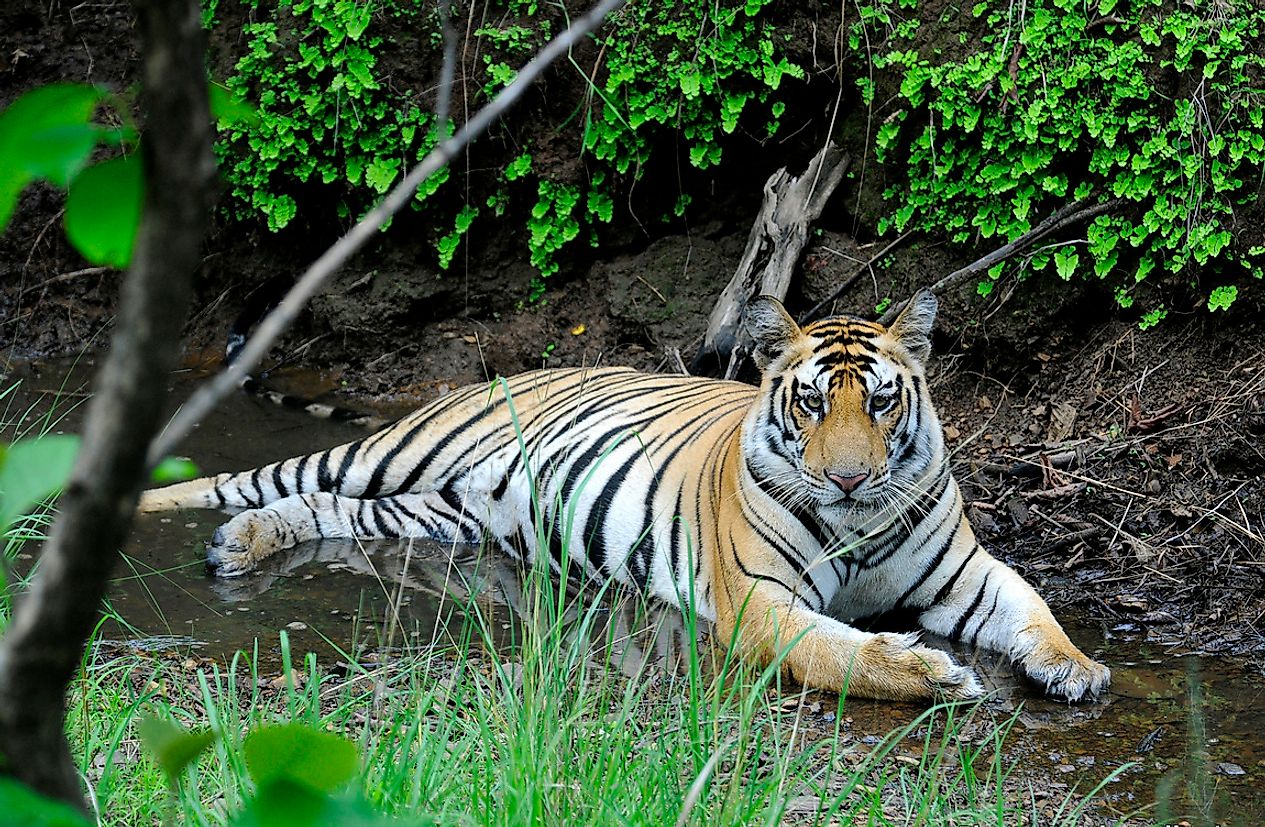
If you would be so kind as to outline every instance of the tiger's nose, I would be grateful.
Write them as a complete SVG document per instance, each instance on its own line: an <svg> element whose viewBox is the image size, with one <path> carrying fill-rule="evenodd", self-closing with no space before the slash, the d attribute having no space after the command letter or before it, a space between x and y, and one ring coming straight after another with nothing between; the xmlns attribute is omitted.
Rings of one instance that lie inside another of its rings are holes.
<svg viewBox="0 0 1265 827"><path fill-rule="evenodd" d="M831 481L845 493L850 494L856 490L868 477L868 473L861 473L849 475L845 472L842 473L830 471L826 475Z"/></svg>

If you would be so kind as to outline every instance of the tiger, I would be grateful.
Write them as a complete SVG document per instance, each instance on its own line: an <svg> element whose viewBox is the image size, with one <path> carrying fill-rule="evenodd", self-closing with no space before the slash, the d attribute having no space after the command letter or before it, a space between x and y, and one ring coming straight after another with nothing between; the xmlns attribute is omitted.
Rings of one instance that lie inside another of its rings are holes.
<svg viewBox="0 0 1265 827"><path fill-rule="evenodd" d="M622 584L663 601L689 607L710 624L715 638L755 665L774 666L799 685L878 700L925 701L978 699L985 690L973 669L920 639L921 631L1001 653L1050 697L1071 702L1094 699L1108 688L1111 672L1076 648L1032 586L980 546L967 519L925 377L938 301L925 289L914 296L889 327L845 314L799 326L775 297L750 300L743 320L760 384L605 367L542 369L450 392L379 432L337 447L244 471L187 481L143 493L141 513L186 508L245 508L215 531L207 552L208 568L225 578L246 574L280 551L317 538L427 538L493 546L525 563L545 562L554 572ZM917 619L918 632L864 631L858 621L893 612Z"/></svg>

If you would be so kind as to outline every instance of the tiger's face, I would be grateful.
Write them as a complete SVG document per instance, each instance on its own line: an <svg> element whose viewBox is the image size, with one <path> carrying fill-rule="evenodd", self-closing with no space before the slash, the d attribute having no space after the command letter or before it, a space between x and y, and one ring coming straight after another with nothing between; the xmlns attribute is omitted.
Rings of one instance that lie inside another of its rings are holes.
<svg viewBox="0 0 1265 827"><path fill-rule="evenodd" d="M800 329L777 301L763 296L748 307L747 325L755 344L755 358L763 373L761 395L744 431L744 448L752 474L781 500L796 498L825 509L872 510L896 503L938 456L941 443L939 424L927 398L924 368L936 306L934 296L925 291L914 298L890 328L848 317L825 319Z"/></svg>

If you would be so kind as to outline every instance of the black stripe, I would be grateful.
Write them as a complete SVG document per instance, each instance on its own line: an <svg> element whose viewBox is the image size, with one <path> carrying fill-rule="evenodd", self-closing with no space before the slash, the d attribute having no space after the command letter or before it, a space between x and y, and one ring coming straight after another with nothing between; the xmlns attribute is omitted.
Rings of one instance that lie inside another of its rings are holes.
<svg viewBox="0 0 1265 827"><path fill-rule="evenodd" d="M347 449L342 460L334 482L334 486L333 490L340 493L344 493L342 486L353 463L356 454L363 440L359 440L346 446ZM355 493L348 491L347 493Z"/></svg>
<svg viewBox="0 0 1265 827"><path fill-rule="evenodd" d="M906 607L908 601L917 590L923 586L939 567L942 563L960 531L962 523L960 513L952 531L947 533L928 564L908 588L895 603L895 608L900 609Z"/></svg>
<svg viewBox="0 0 1265 827"><path fill-rule="evenodd" d="M927 606L934 606L939 604L944 597L948 594L980 547L977 543L966 556L958 568L950 578L944 583Z"/></svg>
<svg viewBox="0 0 1265 827"><path fill-rule="evenodd" d="M731 542L731 554L740 571L749 578L753 580L764 581L773 583L781 587L794 597L797 593L776 577L766 575L758 574L748 570L738 555L736 546Z"/></svg>
<svg viewBox="0 0 1265 827"><path fill-rule="evenodd" d="M954 640L960 640L966 624L972 615L978 608L985 594L992 571L986 573L984 580L981 583L971 603L962 614L953 629L950 638Z"/></svg>
<svg viewBox="0 0 1265 827"><path fill-rule="evenodd" d="M507 490L510 478L508 472L501 480L492 492L492 496L494 500L499 502Z"/></svg>
<svg viewBox="0 0 1265 827"><path fill-rule="evenodd" d="M281 471L281 463L275 463L272 468L272 481L280 499L289 495L289 492L284 482Z"/></svg>
<svg viewBox="0 0 1265 827"><path fill-rule="evenodd" d="M306 455L301 457L294 473L295 489L295 493L303 493L305 488L304 478L307 466L313 455Z"/></svg>
<svg viewBox="0 0 1265 827"><path fill-rule="evenodd" d="M258 508L263 506L265 502L265 498L260 483L260 479L262 468L256 468L250 473L249 480L250 485L253 486L258 495L257 502L252 502L248 501L252 508Z"/></svg>
<svg viewBox="0 0 1265 827"><path fill-rule="evenodd" d="M334 491L334 481L330 474L329 465L332 451L326 451L321 453L317 469L317 487L319 491Z"/></svg>
<svg viewBox="0 0 1265 827"><path fill-rule="evenodd" d="M1000 593L1000 589L994 591L994 596L990 608L971 636L970 645L973 649L977 642L979 636L983 629L991 619L997 609Z"/></svg>

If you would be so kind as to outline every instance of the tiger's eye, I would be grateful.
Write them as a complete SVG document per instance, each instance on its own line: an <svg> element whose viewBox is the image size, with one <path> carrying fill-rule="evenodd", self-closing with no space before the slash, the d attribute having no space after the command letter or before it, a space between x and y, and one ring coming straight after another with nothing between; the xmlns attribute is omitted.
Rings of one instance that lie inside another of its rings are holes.
<svg viewBox="0 0 1265 827"><path fill-rule="evenodd" d="M896 402L896 395L892 393L879 393L871 397L871 408L874 413L879 414L885 412L894 406Z"/></svg>
<svg viewBox="0 0 1265 827"><path fill-rule="evenodd" d="M818 413L823 409L823 398L815 394L806 394L801 397L801 403L809 412Z"/></svg>

